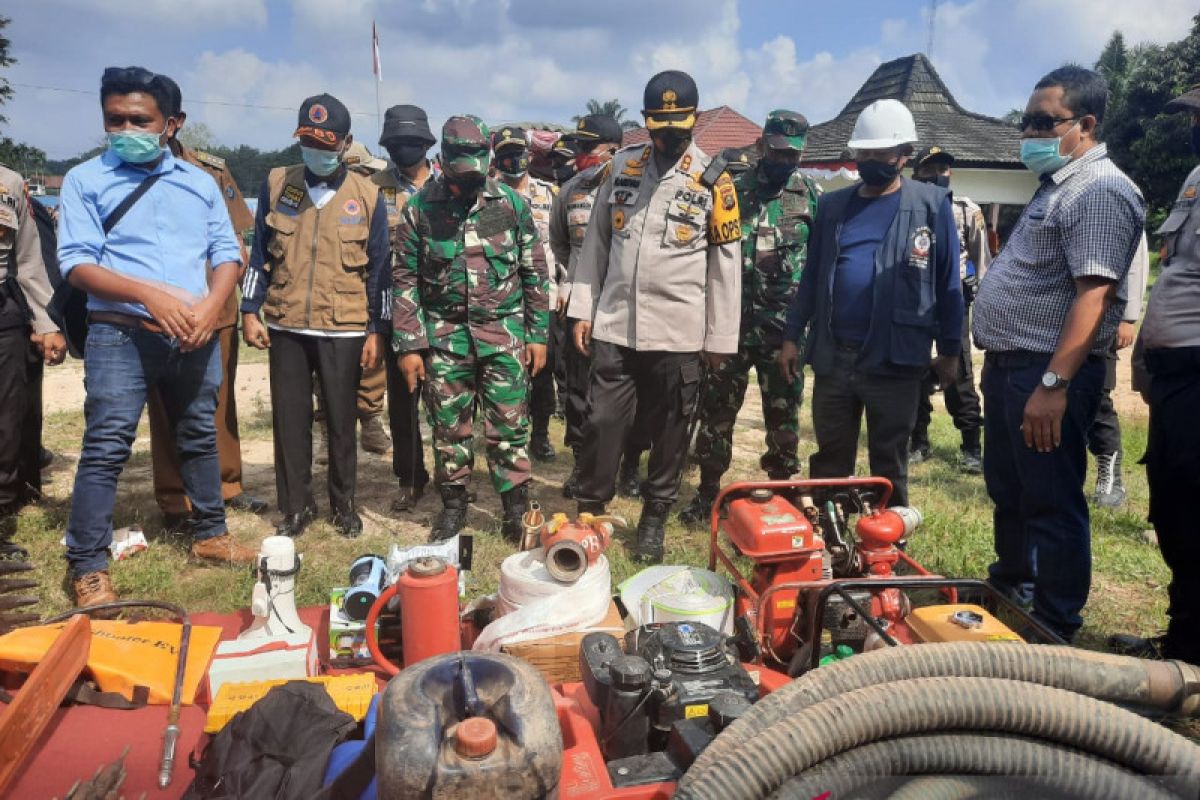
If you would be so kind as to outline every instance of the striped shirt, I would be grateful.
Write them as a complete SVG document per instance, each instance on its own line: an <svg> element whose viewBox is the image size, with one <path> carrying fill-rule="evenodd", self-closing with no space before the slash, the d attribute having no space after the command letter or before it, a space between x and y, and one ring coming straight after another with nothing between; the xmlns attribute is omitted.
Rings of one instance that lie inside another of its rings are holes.
<svg viewBox="0 0 1200 800"><path fill-rule="evenodd" d="M1026 351L1040 353L1054 353L1069 310L1076 297L1075 279L1093 277L1119 283L1117 296L1105 312L1091 352L1104 354L1119 324L1126 301L1126 274L1142 236L1146 205L1136 185L1108 158L1106 146L1100 143L1049 176L1045 177L1015 226L1006 245L984 275L974 306L973 331L976 346L991 352Z"/></svg>

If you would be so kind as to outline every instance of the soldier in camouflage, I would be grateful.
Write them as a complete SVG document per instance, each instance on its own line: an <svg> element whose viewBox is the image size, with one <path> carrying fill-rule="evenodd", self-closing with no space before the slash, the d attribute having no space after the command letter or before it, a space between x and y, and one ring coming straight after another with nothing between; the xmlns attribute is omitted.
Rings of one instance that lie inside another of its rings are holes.
<svg viewBox="0 0 1200 800"><path fill-rule="evenodd" d="M767 451L759 462L771 480L786 480L798 471L798 419L803 387L802 374L788 382L776 363L788 307L801 274L811 222L816 212L817 186L797 170L808 128L807 120L797 112L778 110L771 112L764 126L758 163L735 178L742 229L742 302L739 353L710 372L701 404L695 456L702 474L696 496L679 516L686 525L707 523L723 475L730 466L735 422L744 400L751 368L756 371L765 426Z"/></svg>
<svg viewBox="0 0 1200 800"><path fill-rule="evenodd" d="M527 401L530 377L545 367L549 308L547 267L529 204L514 190L487 177L491 154L488 129L476 116L452 116L442 128L442 175L427 183L406 205L393 235L393 339L401 370L411 391L425 378L424 397L434 436L437 485L444 505L430 536L436 541L454 536L465 526L468 485L473 466L473 429L477 406L482 416L493 485L504 503L503 535L515 541L521 534L521 517L528 506L529 462Z"/></svg>
<svg viewBox="0 0 1200 800"><path fill-rule="evenodd" d="M504 126L492 132L492 145L495 156L496 178L519 193L530 206L541 243L544 248L548 240L551 211L560 187L553 183L533 176L529 171L530 159L528 134L524 128L513 126ZM556 312L550 315L547 362L550 366L532 379L529 406L532 429L529 447L530 454L535 460L544 462L556 459L556 452L549 439L549 421L556 408L554 365L557 357L558 343L561 339L561 318ZM551 252L546 252L551 309L556 311L557 286L565 279L565 264L560 264Z"/></svg>

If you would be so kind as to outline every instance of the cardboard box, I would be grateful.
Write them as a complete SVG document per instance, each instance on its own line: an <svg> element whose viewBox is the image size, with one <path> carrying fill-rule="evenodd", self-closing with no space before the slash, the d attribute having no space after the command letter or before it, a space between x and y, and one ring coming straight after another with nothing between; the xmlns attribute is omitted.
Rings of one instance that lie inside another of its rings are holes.
<svg viewBox="0 0 1200 800"><path fill-rule="evenodd" d="M300 632L273 639L229 640L218 644L208 672L208 698L215 698L223 684L230 682L245 682L258 680L304 678L319 675L319 665L315 630L310 630L307 634Z"/></svg>
<svg viewBox="0 0 1200 800"><path fill-rule="evenodd" d="M607 632L623 641L625 625L615 602L610 602L608 614L602 621L587 629L504 646L501 651L532 663L550 684L580 681L579 654L581 642L585 635L595 632Z"/></svg>

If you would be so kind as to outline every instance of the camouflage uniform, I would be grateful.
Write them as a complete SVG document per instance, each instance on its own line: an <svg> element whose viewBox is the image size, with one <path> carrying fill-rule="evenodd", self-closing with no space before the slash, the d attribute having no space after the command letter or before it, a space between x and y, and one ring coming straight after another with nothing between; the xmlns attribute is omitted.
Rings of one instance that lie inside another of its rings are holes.
<svg viewBox="0 0 1200 800"><path fill-rule="evenodd" d="M730 465L735 422L747 389L750 369L755 369L761 394L767 451L760 459L761 468L773 477L787 477L798 472L798 412L802 397L803 377L789 383L782 377L775 359L780 346L787 309L803 266L811 221L816 209L817 187L807 178L794 172L781 192L773 197L764 194L760 172L756 169L741 174L735 182L742 223L742 310L739 352L709 374L701 407L701 420L695 446L695 457L701 468L701 483L716 486Z"/></svg>
<svg viewBox="0 0 1200 800"><path fill-rule="evenodd" d="M546 343L549 311L547 267L529 204L513 190L489 178L472 207L467 208L451 192L443 175L429 181L407 204L394 234L393 305L394 348L400 353L424 350L427 376L424 397L434 436L437 484L467 485L473 466L473 424L477 402L482 413L494 488L502 494L529 481L527 396L529 380L523 361L525 343Z"/></svg>

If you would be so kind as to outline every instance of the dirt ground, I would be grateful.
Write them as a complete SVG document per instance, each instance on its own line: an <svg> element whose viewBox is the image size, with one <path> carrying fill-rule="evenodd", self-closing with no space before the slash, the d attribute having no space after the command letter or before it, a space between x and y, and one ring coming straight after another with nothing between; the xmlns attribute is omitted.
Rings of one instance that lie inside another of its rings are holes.
<svg viewBox="0 0 1200 800"><path fill-rule="evenodd" d="M237 376L237 396L242 438L244 481L247 491L275 503L273 449L270 431L268 366L264 358L243 348ZM358 500L367 533L387 531L404 539L422 540L439 505L433 497L422 502L415 513L398 518L388 510L396 486L390 470L390 455L380 456L360 452L360 466ZM82 408L85 396L82 361L69 360L62 366L46 370L44 401L46 414L79 412ZM1128 358L1123 358L1118 367L1118 385L1112 396L1121 417L1146 417L1146 407L1131 389ZM484 488L472 510L471 525L486 527L499 521L499 501L488 487L483 471L486 461L478 459L476 485ZM557 464L539 465L534 475L542 496L555 497L567 470L561 459ZM230 519L236 531L267 535L276 516L268 513L260 518L242 514ZM763 428L756 387L752 383L738 425L757 430ZM122 477L122 485L149 484L151 473L149 458L133 458ZM758 437L739 436L735 443L735 458L757 459ZM148 436L140 436L135 444L135 454L149 450ZM553 502L553 510L567 510L568 504L560 498ZM323 494L323 469L315 481L319 496ZM79 456L77 444L72 452L64 453L73 463ZM983 360L981 353L975 354L977 376ZM54 483L69 479L70 472L64 470ZM935 408L942 404L935 397Z"/></svg>

